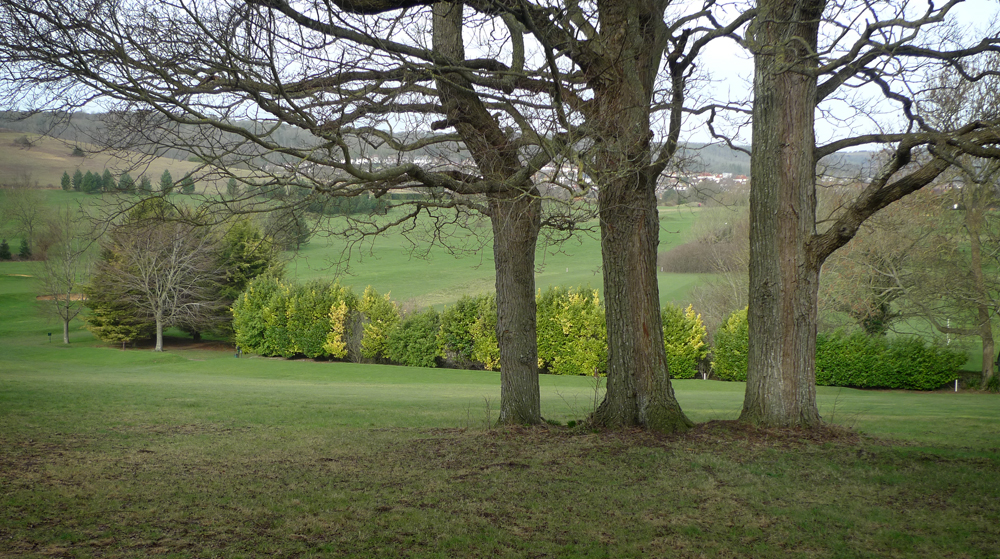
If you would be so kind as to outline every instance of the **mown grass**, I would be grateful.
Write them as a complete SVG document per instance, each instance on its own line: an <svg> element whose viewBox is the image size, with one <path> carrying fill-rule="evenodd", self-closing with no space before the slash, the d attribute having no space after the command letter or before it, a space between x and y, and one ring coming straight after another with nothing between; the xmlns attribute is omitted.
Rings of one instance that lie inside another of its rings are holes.
<svg viewBox="0 0 1000 559"><path fill-rule="evenodd" d="M453 303L463 295L475 295L493 290L495 273L490 226L483 220L480 238L470 231L458 231L463 239L451 239L455 246L475 247L474 253L452 254L444 247L428 247L416 237L409 239L395 230L355 247L347 271L339 276L340 282L360 292L370 284L382 293L391 292L394 299L411 307L442 306ZM536 286L543 290L551 286L589 287L603 291L599 234L596 229L559 244L539 244L536 256ZM334 277L346 248L345 242L336 238L317 236L301 249L290 264L290 275L300 280ZM681 207L660 209L660 250L666 250L687 240L687 234L703 208ZM664 274L658 274L661 302L685 302L692 287L705 278L702 274Z"/></svg>
<svg viewBox="0 0 1000 559"><path fill-rule="evenodd" d="M992 557L1000 553L1000 443L1000 407L996 396L967 393L915 393L819 388L820 411L835 427L815 434L783 430L757 431L725 422L739 415L743 385L691 379L674 383L682 407L701 426L682 436L657 436L641 432L596 432L566 423L583 419L593 406L595 389L592 379L542 376L543 415L560 426L493 429L500 394L497 373L250 358L237 359L224 347L173 344L164 354L107 347L75 327L71 346L47 342L48 321L37 314L30 278L31 265L10 262L0 269L0 557L579 557Z"/></svg>

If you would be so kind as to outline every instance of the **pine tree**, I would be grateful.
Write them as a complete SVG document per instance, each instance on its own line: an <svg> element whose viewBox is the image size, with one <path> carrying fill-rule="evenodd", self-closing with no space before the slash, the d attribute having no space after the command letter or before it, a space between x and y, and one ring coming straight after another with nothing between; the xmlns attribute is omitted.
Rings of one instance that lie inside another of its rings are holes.
<svg viewBox="0 0 1000 559"><path fill-rule="evenodd" d="M240 188L235 178L230 178L227 184L227 194L233 197L235 197L239 195Z"/></svg>
<svg viewBox="0 0 1000 559"><path fill-rule="evenodd" d="M26 239L22 239L20 244L18 256L23 260L27 260L31 258L32 253L30 248Z"/></svg>
<svg viewBox="0 0 1000 559"><path fill-rule="evenodd" d="M11 260L12 256L8 242L5 238L0 243L0 260Z"/></svg>
<svg viewBox="0 0 1000 559"><path fill-rule="evenodd" d="M160 181L160 190L164 195L169 194L173 190L174 186L173 180L169 170L165 170L161 176Z"/></svg>
<svg viewBox="0 0 1000 559"><path fill-rule="evenodd" d="M64 191L68 191L72 189L72 180L68 172L64 171L61 180L61 186Z"/></svg>
<svg viewBox="0 0 1000 559"><path fill-rule="evenodd" d="M101 177L89 171L83 176L83 179L81 189L84 193L94 193L99 191L102 185Z"/></svg>
<svg viewBox="0 0 1000 559"><path fill-rule="evenodd" d="M128 172L124 172L120 177L118 182L118 186L119 190L129 193L135 192L136 187L135 182L129 174Z"/></svg>
<svg viewBox="0 0 1000 559"><path fill-rule="evenodd" d="M184 194L193 194L195 191L195 184L193 178L189 175L183 178L181 182L181 192Z"/></svg>
<svg viewBox="0 0 1000 559"><path fill-rule="evenodd" d="M139 182L138 189L140 192L147 193L152 192L152 186L151 181L146 175L142 175Z"/></svg>
<svg viewBox="0 0 1000 559"><path fill-rule="evenodd" d="M109 170L105 169L103 174L101 178L101 188L106 192L112 192L117 189L117 185L114 178Z"/></svg>
<svg viewBox="0 0 1000 559"><path fill-rule="evenodd" d="M82 189L82 185L84 176L81 171L77 169L74 174L72 178L72 189L75 191L79 191Z"/></svg>

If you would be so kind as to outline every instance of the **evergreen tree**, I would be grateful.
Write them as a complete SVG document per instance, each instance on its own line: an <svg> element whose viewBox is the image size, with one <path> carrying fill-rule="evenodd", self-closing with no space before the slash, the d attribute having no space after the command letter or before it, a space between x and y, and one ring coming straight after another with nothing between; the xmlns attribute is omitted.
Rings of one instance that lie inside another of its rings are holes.
<svg viewBox="0 0 1000 559"><path fill-rule="evenodd" d="M72 189L72 180L68 172L64 171L61 180L61 186L64 191L68 191Z"/></svg>
<svg viewBox="0 0 1000 559"><path fill-rule="evenodd" d="M169 170L165 170L161 176L160 181L160 190L164 195L169 194L173 190L174 186L173 180Z"/></svg>
<svg viewBox="0 0 1000 559"><path fill-rule="evenodd" d="M20 245L18 254L21 259L26 260L30 259L32 253L30 248L26 239L22 239Z"/></svg>
<svg viewBox="0 0 1000 559"><path fill-rule="evenodd" d="M84 176L81 171L77 169L74 174L72 178L72 189L75 191L79 191L82 189L82 185Z"/></svg>
<svg viewBox="0 0 1000 559"><path fill-rule="evenodd" d="M84 193L93 193L97 192L101 189L102 183L101 177L89 171L83 176L83 179L81 189Z"/></svg>
<svg viewBox="0 0 1000 559"><path fill-rule="evenodd" d="M0 260L11 260L12 256L8 242L5 238L0 243Z"/></svg>
<svg viewBox="0 0 1000 559"><path fill-rule="evenodd" d="M227 194L233 197L235 197L239 195L240 188L235 178L230 178L227 184Z"/></svg>
<svg viewBox="0 0 1000 559"><path fill-rule="evenodd" d="M152 192L152 187L151 180L145 175L141 175L139 183L138 190L143 193L147 193Z"/></svg>
<svg viewBox="0 0 1000 559"><path fill-rule="evenodd" d="M193 194L195 191L195 184L193 178L189 175L183 178L181 182L181 192L184 194Z"/></svg>
<svg viewBox="0 0 1000 559"><path fill-rule="evenodd" d="M115 180L110 171L105 169L103 174L101 178L101 187L103 191L108 192L112 192L117 189L117 185Z"/></svg>
<svg viewBox="0 0 1000 559"><path fill-rule="evenodd" d="M135 181L131 177L128 172L124 172L120 177L118 182L118 186L119 190L129 193L134 193L136 189Z"/></svg>

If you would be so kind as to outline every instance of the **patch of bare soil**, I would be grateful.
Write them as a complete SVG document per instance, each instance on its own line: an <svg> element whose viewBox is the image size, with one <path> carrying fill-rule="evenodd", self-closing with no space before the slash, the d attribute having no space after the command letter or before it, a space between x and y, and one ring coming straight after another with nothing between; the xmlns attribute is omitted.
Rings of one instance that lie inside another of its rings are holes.
<svg viewBox="0 0 1000 559"><path fill-rule="evenodd" d="M36 297L36 300L54 300L58 299L61 300L65 299L65 296L60 294L61 295L41 295ZM69 294L69 300L73 301L77 301L86 300L86 296L83 294Z"/></svg>

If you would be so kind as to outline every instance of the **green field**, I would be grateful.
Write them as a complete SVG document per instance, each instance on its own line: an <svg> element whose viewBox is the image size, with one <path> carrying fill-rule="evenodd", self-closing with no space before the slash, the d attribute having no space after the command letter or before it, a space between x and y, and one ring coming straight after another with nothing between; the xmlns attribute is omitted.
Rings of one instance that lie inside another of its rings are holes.
<svg viewBox="0 0 1000 559"><path fill-rule="evenodd" d="M745 557L992 557L1000 553L1000 401L996 395L960 392L916 393L819 388L820 413L834 427L818 434L750 430L725 422L739 415L743 384L695 380L675 381L677 397L690 418L703 424L684 436L660 437L638 432L592 432L579 425L602 392L589 378L542 376L542 414L555 425L532 429L494 428L500 393L498 373L256 358L235 359L227 345L171 340L165 353L109 347L75 326L69 346L60 345L58 323L37 313L31 263L0 264L0 557Z"/></svg>
<svg viewBox="0 0 1000 559"><path fill-rule="evenodd" d="M473 295L494 290L494 271L492 243L488 222L482 228L488 233L479 238L469 232L462 232L464 245L481 247L475 253L455 256L443 247L426 247L419 239L411 240L396 231L353 247L352 257L345 270L340 264L347 247L344 241L331 237L316 236L290 262L289 274L300 280L319 278L338 279L360 293L369 284L382 293L390 292L395 300L415 307L438 306L452 303L463 295ZM551 286L589 287L603 290L599 234L583 234L558 245L539 245L536 256L536 286L543 290ZM660 229L661 251L689 240L686 235L704 208L685 207L660 209ZM660 301L684 303L691 288L705 277L698 274L659 274Z"/></svg>

